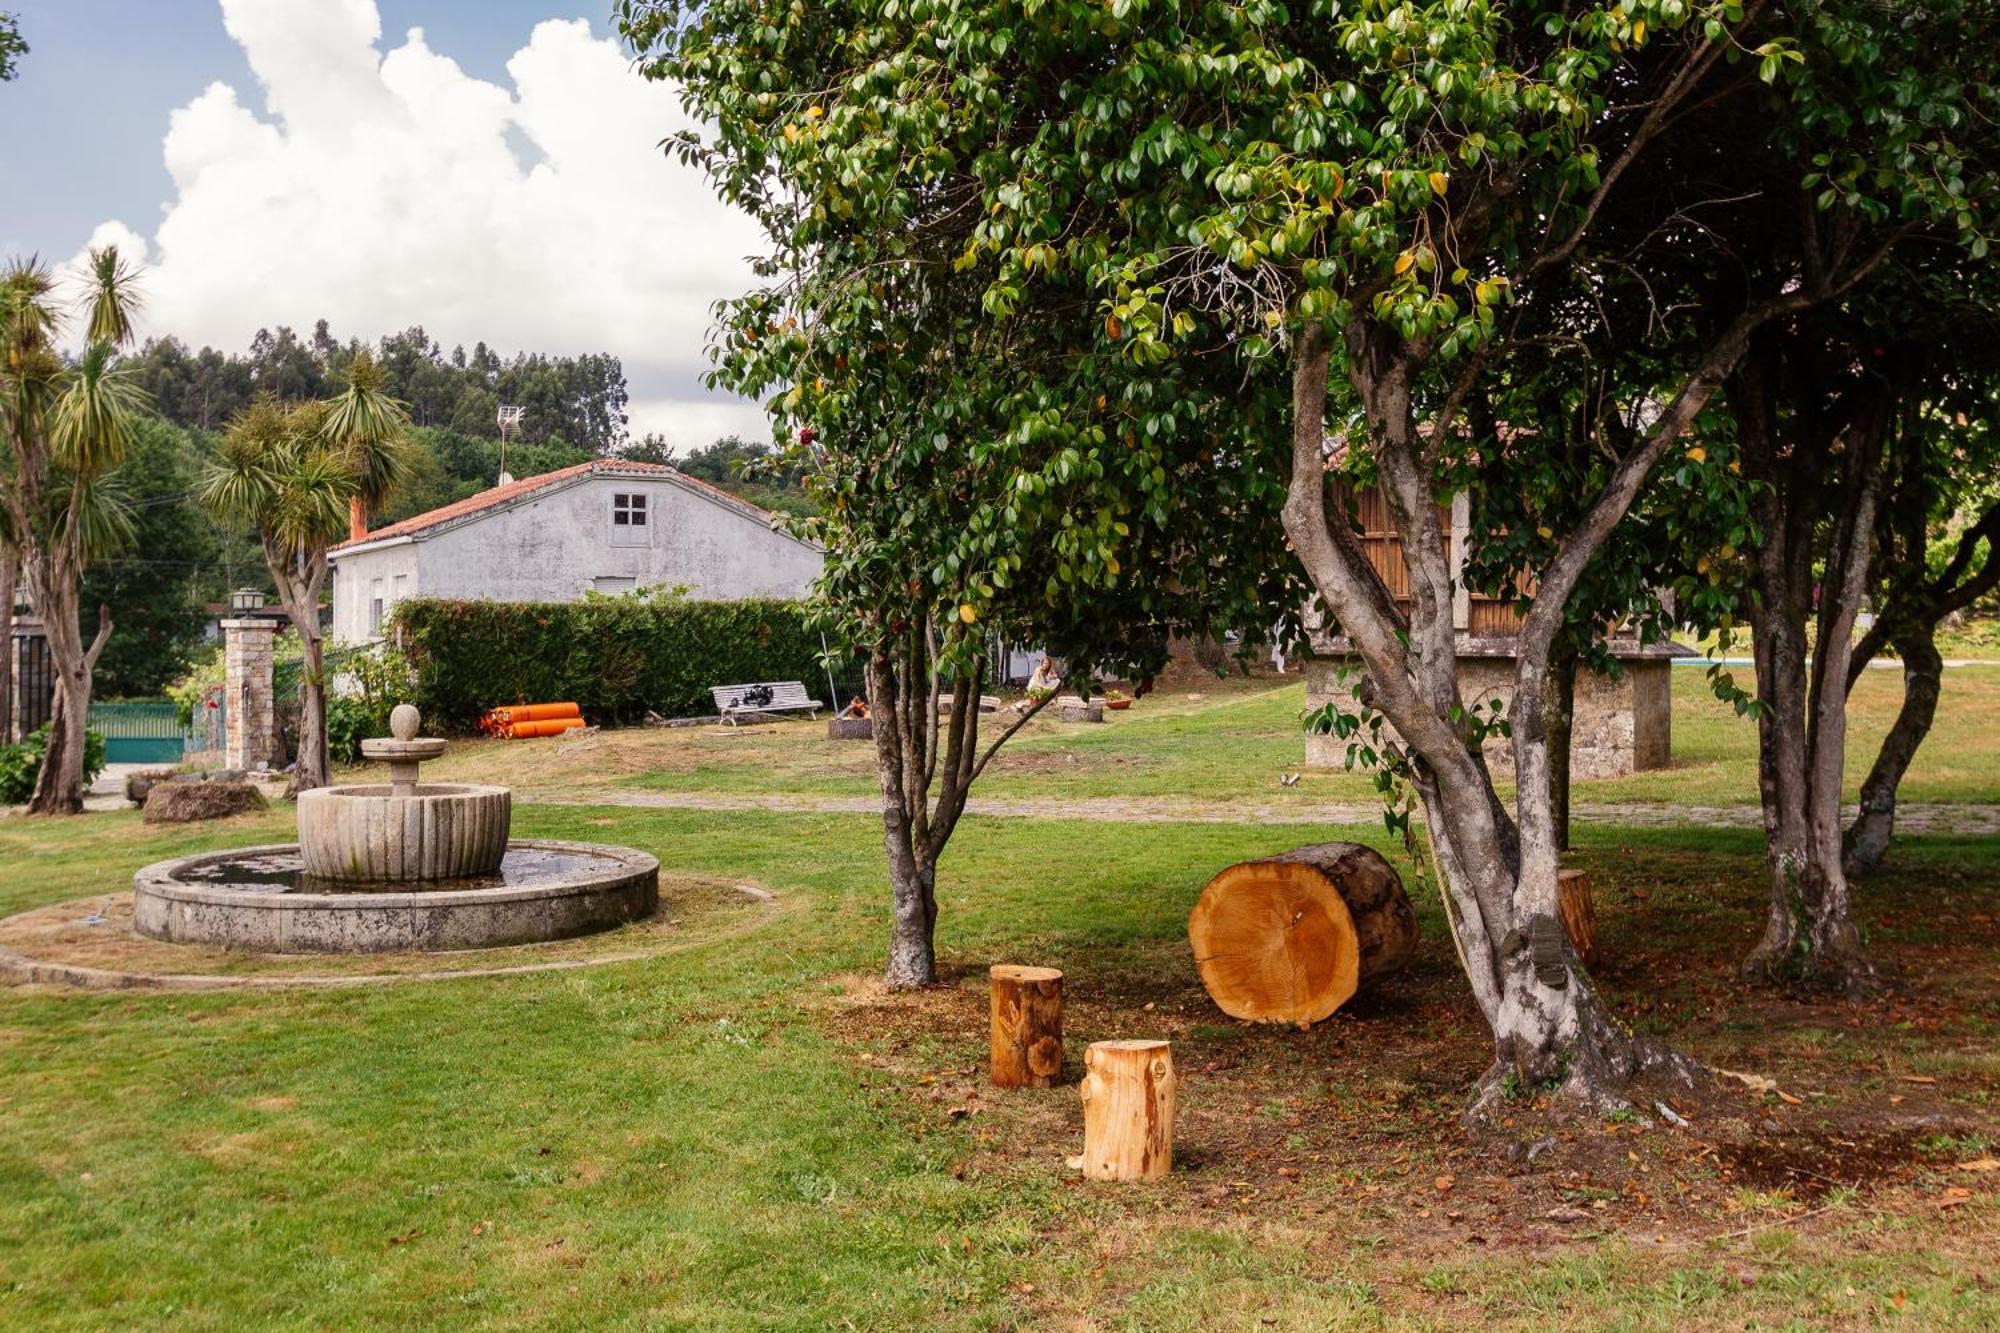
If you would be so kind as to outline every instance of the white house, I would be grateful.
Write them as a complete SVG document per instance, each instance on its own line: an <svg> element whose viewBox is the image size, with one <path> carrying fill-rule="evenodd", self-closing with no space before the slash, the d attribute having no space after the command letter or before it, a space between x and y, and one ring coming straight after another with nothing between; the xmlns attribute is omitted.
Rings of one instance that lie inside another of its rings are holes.
<svg viewBox="0 0 2000 1333"><path fill-rule="evenodd" d="M334 641L358 643L376 638L396 601L413 596L520 601L573 601L591 590L614 593L655 585L686 585L697 599L804 598L823 567L822 550L779 529L771 513L665 465L601 459L543 475L510 482L349 541L331 550Z"/></svg>

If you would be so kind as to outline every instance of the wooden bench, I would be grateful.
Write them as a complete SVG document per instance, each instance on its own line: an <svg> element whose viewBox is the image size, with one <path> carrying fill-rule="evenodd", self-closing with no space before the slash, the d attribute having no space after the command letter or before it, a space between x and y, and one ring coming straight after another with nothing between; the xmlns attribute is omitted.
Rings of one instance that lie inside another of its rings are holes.
<svg viewBox="0 0 2000 1333"><path fill-rule="evenodd" d="M712 686L711 693L721 718L733 726L741 716L807 711L815 716L825 705L809 696L804 685L797 681Z"/></svg>

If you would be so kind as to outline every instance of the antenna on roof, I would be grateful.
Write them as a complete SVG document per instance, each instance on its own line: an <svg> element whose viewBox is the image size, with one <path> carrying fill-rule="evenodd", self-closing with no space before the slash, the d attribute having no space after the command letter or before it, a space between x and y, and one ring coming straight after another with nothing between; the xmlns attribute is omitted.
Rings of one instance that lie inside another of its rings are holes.
<svg viewBox="0 0 2000 1333"><path fill-rule="evenodd" d="M525 411L525 407L514 405L502 405L498 407L497 418L500 434L500 470L496 485L508 485L513 479L507 470L507 444L512 432L518 428Z"/></svg>

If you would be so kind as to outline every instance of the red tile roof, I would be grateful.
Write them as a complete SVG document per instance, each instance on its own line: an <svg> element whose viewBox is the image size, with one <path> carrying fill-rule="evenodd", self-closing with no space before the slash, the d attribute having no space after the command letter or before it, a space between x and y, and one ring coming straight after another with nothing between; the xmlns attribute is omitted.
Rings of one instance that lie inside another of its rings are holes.
<svg viewBox="0 0 2000 1333"><path fill-rule="evenodd" d="M337 551L396 537L408 536L506 504L589 473L617 476L662 476L706 493L729 506L738 507L769 520L775 516L733 494L668 465L611 458L600 458L545 474L522 479L488 489L467 498L368 532L365 537L345 542L331 549Z"/></svg>

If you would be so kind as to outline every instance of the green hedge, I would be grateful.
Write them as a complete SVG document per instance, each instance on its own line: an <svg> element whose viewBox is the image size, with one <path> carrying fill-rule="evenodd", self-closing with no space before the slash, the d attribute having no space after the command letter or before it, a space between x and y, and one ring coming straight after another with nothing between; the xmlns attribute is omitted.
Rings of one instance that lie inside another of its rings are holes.
<svg viewBox="0 0 2000 1333"><path fill-rule="evenodd" d="M825 699L819 632L810 628L804 604L777 600L709 601L635 597L593 597L577 603L531 603L413 598L396 605L393 629L415 674L416 701L430 727L470 731L487 708L524 703L575 701L592 723L635 721L650 711L668 718L713 715L710 686L791 679L805 682L815 697Z"/></svg>

